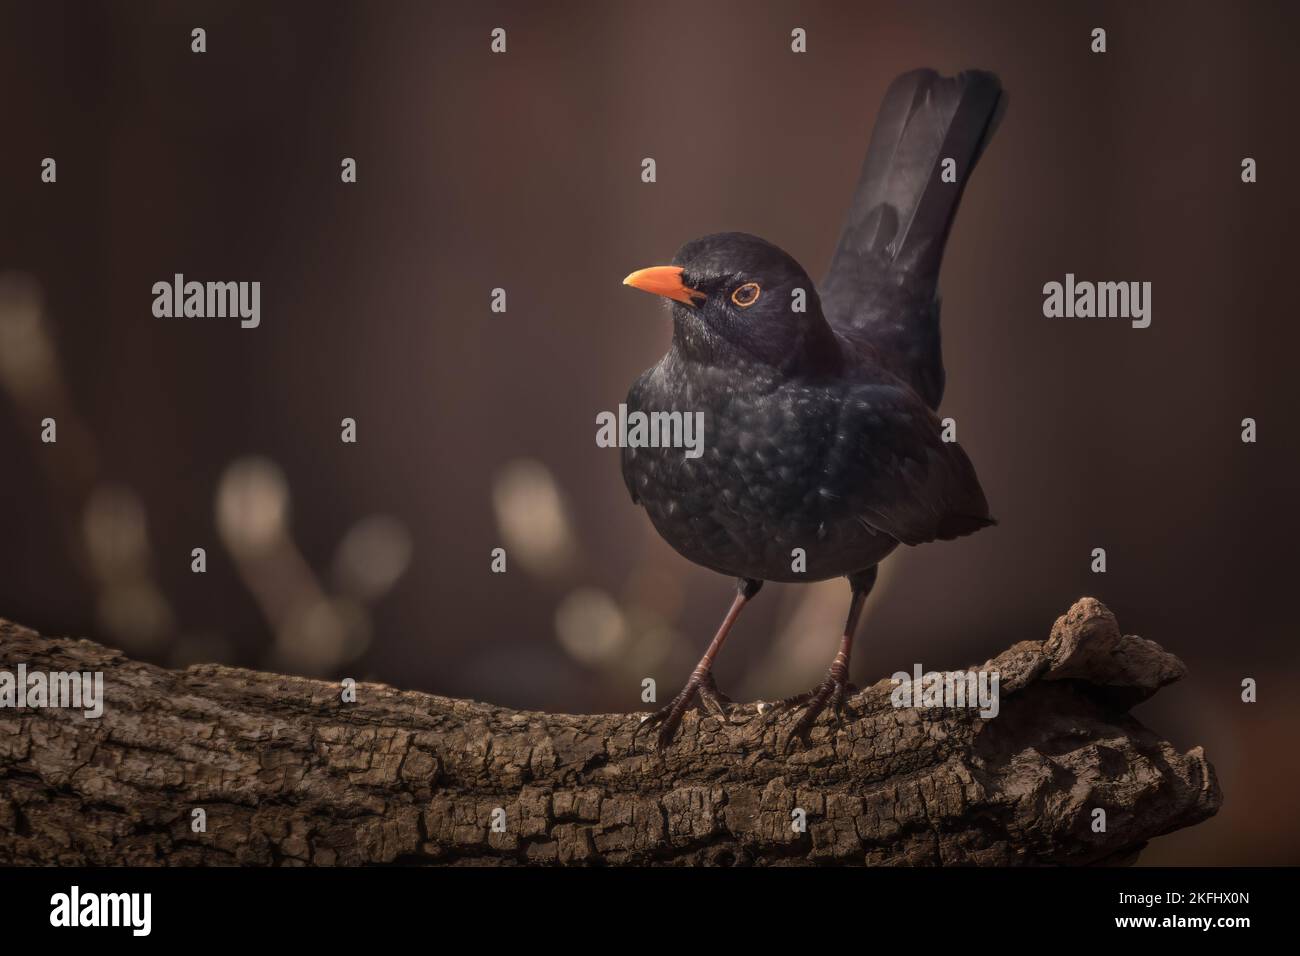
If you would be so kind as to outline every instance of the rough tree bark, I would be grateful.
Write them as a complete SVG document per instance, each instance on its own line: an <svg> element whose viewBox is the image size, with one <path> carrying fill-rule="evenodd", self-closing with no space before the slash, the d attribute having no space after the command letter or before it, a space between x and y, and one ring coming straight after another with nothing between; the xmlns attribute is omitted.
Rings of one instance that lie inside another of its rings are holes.
<svg viewBox="0 0 1300 956"><path fill-rule="evenodd" d="M1183 754L1128 715L1128 708L1184 674L1184 664L1149 640L1121 634L1110 611L1086 597L1057 621L1048 640L1016 643L982 668L1001 674L1001 713L985 720L970 709L923 710L894 707L888 679L856 694L841 727L824 714L804 747L785 757L780 747L793 718L759 716L753 704L731 707L727 723L706 715L688 715L676 744L661 755L631 740L639 715L565 715L522 712L370 684L359 685L357 703L342 703L338 684L211 665L171 671L132 661L93 642L48 638L0 620L0 670L104 671L106 705L99 720L65 709L0 709L0 864L812 864L1078 864L1131 861L1149 838L1200 822L1217 811L1222 794L1200 746ZM193 809L206 812L206 832L192 832ZM1094 808L1106 810L1105 832L1093 832ZM795 807L807 813L804 833L791 824ZM504 833L491 828L495 808L504 810Z"/></svg>

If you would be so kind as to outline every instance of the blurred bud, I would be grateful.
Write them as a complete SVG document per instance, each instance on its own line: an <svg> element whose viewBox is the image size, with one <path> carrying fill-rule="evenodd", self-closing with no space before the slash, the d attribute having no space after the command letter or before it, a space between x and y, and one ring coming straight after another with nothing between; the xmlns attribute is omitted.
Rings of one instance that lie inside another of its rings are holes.
<svg viewBox="0 0 1300 956"><path fill-rule="evenodd" d="M148 548L145 512L139 497L129 489L119 485L101 484L92 491L83 512L83 531L87 550L95 574L103 581L135 576L143 573L148 557Z"/></svg>
<svg viewBox="0 0 1300 956"><path fill-rule="evenodd" d="M341 599L322 599L302 606L293 612L277 634L274 652L275 663L294 673L312 676L325 676L357 658L368 648L371 638L371 627L369 617L364 608L354 602Z"/></svg>
<svg viewBox="0 0 1300 956"><path fill-rule="evenodd" d="M392 588L408 567L412 549L411 538L405 527L395 519L385 516L371 516L360 521L348 531L338 546L334 561L334 579L339 590L363 601L372 601L379 598Z"/></svg>
<svg viewBox="0 0 1300 956"><path fill-rule="evenodd" d="M626 607L624 612L629 638L627 648L620 653L620 663L623 670L631 674L653 673L675 653L682 652L687 656L698 654L698 650L660 614L643 606Z"/></svg>
<svg viewBox="0 0 1300 956"><path fill-rule="evenodd" d="M289 500L287 483L279 467L263 457L247 457L235 461L227 467L219 482L216 504L216 523L222 539L231 551L244 554L265 551L282 539L286 531Z"/></svg>
<svg viewBox="0 0 1300 956"><path fill-rule="evenodd" d="M108 586L100 593L97 605L98 622L121 644L123 650L134 653L154 653L166 645L172 625L172 615L166 600L152 584L144 580L134 580Z"/></svg>
<svg viewBox="0 0 1300 956"><path fill-rule="evenodd" d="M623 650L628 638L626 621L621 610L612 598L605 592L594 588L579 588L569 593L558 606L555 616L555 625L560 644L577 661L588 666L607 665L617 658Z"/></svg>
<svg viewBox="0 0 1300 956"><path fill-rule="evenodd" d="M56 379L54 348L42 316L43 305L39 286L31 276L15 272L0 273L0 385L10 389L18 399L25 399L53 384Z"/></svg>
<svg viewBox="0 0 1300 956"><path fill-rule="evenodd" d="M493 502L498 528L508 553L533 574L552 576L563 574L573 560L576 548L563 498L549 470L536 460L522 459L507 464L497 475L493 487Z"/></svg>

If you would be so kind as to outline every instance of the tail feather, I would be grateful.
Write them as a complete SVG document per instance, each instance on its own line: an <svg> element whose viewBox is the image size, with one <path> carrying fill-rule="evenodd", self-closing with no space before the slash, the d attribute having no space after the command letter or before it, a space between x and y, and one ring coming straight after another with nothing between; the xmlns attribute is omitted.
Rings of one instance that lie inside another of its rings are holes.
<svg viewBox="0 0 1300 956"><path fill-rule="evenodd" d="M831 270L832 280L839 269L861 268L865 257L878 269L882 264L914 283L934 287L946 241L964 186L991 136L1003 109L1003 92L995 74L974 70L943 78L932 70L916 70L898 77L890 87L878 116L862 171ZM943 159L956 160L956 183L942 181Z"/></svg>
<svg viewBox="0 0 1300 956"><path fill-rule="evenodd" d="M846 220L828 275L819 290L825 316L846 339L868 345L878 361L912 385L931 408L939 408L944 386L936 286L945 246L965 186L990 139L1006 104L998 77L984 71L967 71L948 78L924 68L897 77L885 95ZM944 182L944 159L955 161L955 181Z"/></svg>

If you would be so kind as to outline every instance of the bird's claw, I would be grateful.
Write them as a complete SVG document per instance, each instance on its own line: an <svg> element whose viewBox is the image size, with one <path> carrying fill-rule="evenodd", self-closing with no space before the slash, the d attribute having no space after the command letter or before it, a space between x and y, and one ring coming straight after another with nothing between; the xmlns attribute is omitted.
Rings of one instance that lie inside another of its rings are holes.
<svg viewBox="0 0 1300 956"><path fill-rule="evenodd" d="M719 690L711 673L707 672L700 680L692 678L682 690L667 704L644 719L633 733L632 742L633 748L642 729L659 725L656 742L657 748L661 750L670 745L685 713L693 705L698 709L703 709L723 722L730 722L723 707L734 702Z"/></svg>
<svg viewBox="0 0 1300 956"><path fill-rule="evenodd" d="M806 743L806 736L822 712L829 706L838 727L843 725L843 715L848 697L857 692L857 687L832 671L823 681L810 691L784 699L772 707L772 714L779 714L801 706L806 707L790 731L783 749L787 754L792 751L796 742Z"/></svg>

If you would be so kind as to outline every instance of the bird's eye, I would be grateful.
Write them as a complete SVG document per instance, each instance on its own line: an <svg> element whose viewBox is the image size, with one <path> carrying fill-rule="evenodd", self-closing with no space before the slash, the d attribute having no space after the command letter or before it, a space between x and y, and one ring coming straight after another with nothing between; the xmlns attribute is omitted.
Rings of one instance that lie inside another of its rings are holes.
<svg viewBox="0 0 1300 956"><path fill-rule="evenodd" d="M739 287L732 293L731 298L732 302L741 307L746 308L753 304L759 297L761 289L757 283L749 282Z"/></svg>

